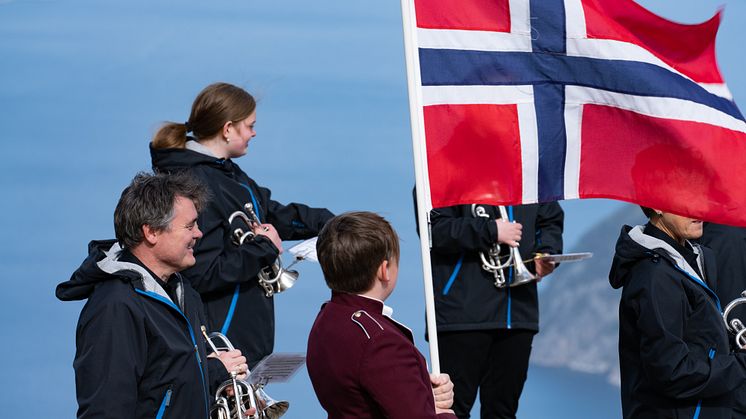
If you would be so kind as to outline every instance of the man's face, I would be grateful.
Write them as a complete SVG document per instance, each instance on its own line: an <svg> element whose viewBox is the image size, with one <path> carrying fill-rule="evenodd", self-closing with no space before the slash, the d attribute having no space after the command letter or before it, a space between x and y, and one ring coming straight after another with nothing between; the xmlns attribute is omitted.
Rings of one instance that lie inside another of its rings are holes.
<svg viewBox="0 0 746 419"><path fill-rule="evenodd" d="M703 233L703 221L695 219L664 212L660 219L659 225L660 223L663 228L659 227L660 228L675 240L681 244L685 240L697 239L701 237Z"/></svg>
<svg viewBox="0 0 746 419"><path fill-rule="evenodd" d="M194 265L196 260L193 254L193 248L197 240L202 237L202 233L199 229L197 223L197 212L193 202L189 199L183 197L177 196L174 205L174 217L167 229L157 233L159 238L153 249L154 254L162 266L166 267L173 273L181 271Z"/></svg>

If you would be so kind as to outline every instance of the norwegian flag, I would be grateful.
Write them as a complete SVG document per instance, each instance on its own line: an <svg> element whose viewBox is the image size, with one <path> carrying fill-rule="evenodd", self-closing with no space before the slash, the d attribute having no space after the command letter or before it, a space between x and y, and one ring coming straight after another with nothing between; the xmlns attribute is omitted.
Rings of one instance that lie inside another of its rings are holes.
<svg viewBox="0 0 746 419"><path fill-rule="evenodd" d="M408 29L415 54L410 66L410 95L419 101L413 108L419 116L424 146L431 207L473 203L508 205L578 198L609 198L622 200L697 218L734 225L746 225L746 125L721 76L715 58L715 38L720 20L720 12L704 24L686 25L665 20L630 0L416 0Z"/></svg>

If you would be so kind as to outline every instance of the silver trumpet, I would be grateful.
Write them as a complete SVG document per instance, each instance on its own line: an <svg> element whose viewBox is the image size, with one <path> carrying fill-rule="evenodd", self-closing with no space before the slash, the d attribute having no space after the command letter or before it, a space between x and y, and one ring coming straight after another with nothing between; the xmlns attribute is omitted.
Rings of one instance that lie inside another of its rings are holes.
<svg viewBox="0 0 746 419"><path fill-rule="evenodd" d="M746 327L740 319L736 318L729 320L730 313L737 305L746 304L746 290L741 293L741 297L735 299L727 304L722 314L727 330L735 336L735 342L739 349L746 349Z"/></svg>
<svg viewBox="0 0 746 419"><path fill-rule="evenodd" d="M266 297L270 297L292 287L297 280L299 275L297 271L282 267L282 263L279 255L278 258L270 265L262 269L258 275L258 281L264 290ZM235 228L232 233L232 241L237 246L242 245L246 240L254 238L253 228L260 224L258 217L254 211L252 203L248 203L244 205L245 212L240 210L231 214L228 221L231 226L236 219L240 219L246 224L247 230L240 228Z"/></svg>
<svg viewBox="0 0 746 419"><path fill-rule="evenodd" d="M289 401L277 401L268 396L262 383L253 384L249 382L251 372L247 371L247 378L244 380L236 378L239 374L235 371L231 371L231 378L220 385L215 394L215 403L210 410L209 419L277 419L284 415L289 407ZM227 351L235 349L227 337L217 331L208 335L203 327L202 331L209 345L214 352ZM248 413L252 408L256 412L252 414Z"/></svg>
<svg viewBox="0 0 746 419"><path fill-rule="evenodd" d="M509 254L507 258L504 262L500 262L500 244L496 242L485 255L484 251L479 253L482 264L482 269L492 273L495 279L494 285L498 288L504 288L507 282L505 268L513 267L513 277L509 285L511 287L519 286L535 280L537 278L526 267L520 254L518 247L509 247ZM471 211L473 216L477 217L490 218L484 207L472 203ZM505 206L499 206L500 217L504 220L509 220Z"/></svg>

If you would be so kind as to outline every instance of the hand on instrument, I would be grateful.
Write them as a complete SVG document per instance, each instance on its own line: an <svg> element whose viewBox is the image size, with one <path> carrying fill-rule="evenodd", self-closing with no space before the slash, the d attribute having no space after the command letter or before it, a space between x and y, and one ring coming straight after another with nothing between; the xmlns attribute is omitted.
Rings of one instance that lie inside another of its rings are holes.
<svg viewBox="0 0 746 419"><path fill-rule="evenodd" d="M270 239L275 246L279 251L281 255L283 251L282 245L282 241L273 225L271 224L257 224L253 229L254 234L264 236Z"/></svg>
<svg viewBox="0 0 746 419"><path fill-rule="evenodd" d="M250 400L246 400L243 406L244 410L243 414L244 414L241 418L247 417L251 417L251 415L256 415L256 410L251 405ZM234 394L232 386L228 386L225 390L225 394L229 397L233 397ZM263 405L258 408L263 409ZM259 400L256 401L259 403Z"/></svg>
<svg viewBox="0 0 746 419"><path fill-rule="evenodd" d="M453 390L454 386L448 374L443 373L441 374L430 374L430 377L433 390L433 394L435 402L435 409L436 413L454 413L450 408L453 404L454 394Z"/></svg>
<svg viewBox="0 0 746 419"><path fill-rule="evenodd" d="M506 221L502 219L496 219L497 229L497 242L500 243L506 244L512 247L518 247L522 234L522 224L514 222Z"/></svg>
<svg viewBox="0 0 746 419"><path fill-rule="evenodd" d="M228 372L237 372L237 379L246 379L248 370L248 366L245 357L241 355L241 351L237 349L230 351L222 351L217 356L223 364Z"/></svg>
<svg viewBox="0 0 746 419"><path fill-rule="evenodd" d="M543 260L544 259L535 259L536 277L536 283L540 282L542 278L552 273L555 268L555 262Z"/></svg>

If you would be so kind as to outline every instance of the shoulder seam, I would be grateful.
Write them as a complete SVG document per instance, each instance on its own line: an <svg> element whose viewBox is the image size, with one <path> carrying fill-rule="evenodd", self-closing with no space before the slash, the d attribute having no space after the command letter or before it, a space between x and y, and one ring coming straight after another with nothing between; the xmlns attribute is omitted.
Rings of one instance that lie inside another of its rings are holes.
<svg viewBox="0 0 746 419"><path fill-rule="evenodd" d="M370 339L370 335L367 330L362 323L355 319L363 314L364 314L374 322L381 330L385 330L384 329L377 320L370 315L370 314L363 310L358 310L351 315L350 319L360 327L364 332L367 338Z"/></svg>

